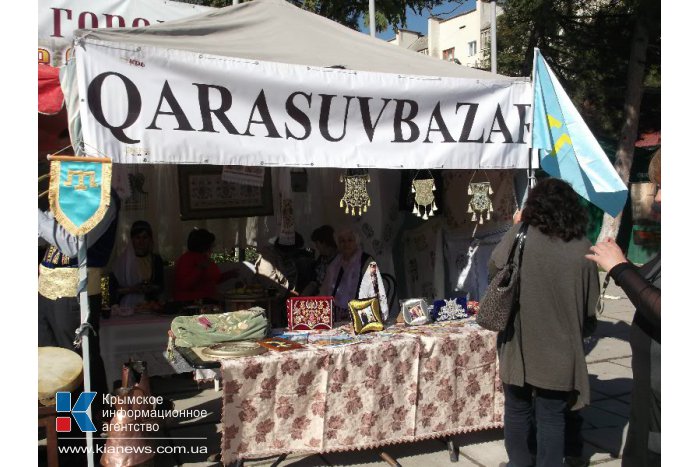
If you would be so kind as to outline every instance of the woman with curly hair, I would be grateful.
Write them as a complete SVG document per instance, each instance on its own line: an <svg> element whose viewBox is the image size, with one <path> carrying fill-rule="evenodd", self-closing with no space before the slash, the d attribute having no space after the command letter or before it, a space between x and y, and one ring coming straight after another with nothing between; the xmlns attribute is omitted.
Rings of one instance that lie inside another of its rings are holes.
<svg viewBox="0 0 700 467"><path fill-rule="evenodd" d="M530 191L521 216L492 253L489 267L491 276L506 264L509 252L522 222L528 224L521 265L519 306L507 328L498 335L500 372L505 398L505 445L509 460L508 467L545 466L561 466L565 455L565 418L569 410L578 410L589 403L589 383L582 338L593 332L596 321L596 305L599 293L598 268L584 257L592 245L586 237L587 213L571 186L561 180L550 178L542 181Z"/></svg>

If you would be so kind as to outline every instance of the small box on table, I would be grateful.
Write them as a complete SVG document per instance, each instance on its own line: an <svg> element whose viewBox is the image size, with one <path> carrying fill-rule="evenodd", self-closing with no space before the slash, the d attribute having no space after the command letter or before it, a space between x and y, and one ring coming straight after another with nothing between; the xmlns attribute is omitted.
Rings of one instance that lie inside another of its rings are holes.
<svg viewBox="0 0 700 467"><path fill-rule="evenodd" d="M286 302L287 312L288 326L290 330L325 330L332 329L333 319L333 296L319 296L317 297L296 297L288 298Z"/></svg>

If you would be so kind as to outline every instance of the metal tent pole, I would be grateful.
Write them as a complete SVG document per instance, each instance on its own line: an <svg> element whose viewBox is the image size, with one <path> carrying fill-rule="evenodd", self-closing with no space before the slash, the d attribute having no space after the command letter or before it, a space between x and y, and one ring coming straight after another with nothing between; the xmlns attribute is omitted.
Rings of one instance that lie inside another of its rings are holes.
<svg viewBox="0 0 700 467"><path fill-rule="evenodd" d="M91 379L90 368L90 354L88 334L91 330L88 320L90 312L89 305L87 287L87 245L84 236L79 236L78 241L79 253L78 251L79 267L79 282L78 286L81 318L81 324L78 331L81 336L81 345L83 360L83 378L84 392L91 392L90 379ZM87 461L88 467L94 467L94 458L91 451L93 444L93 432L87 430L86 434L87 454ZM88 405L86 412L87 416L92 420L92 414L91 405ZM87 329L84 328L87 324Z"/></svg>

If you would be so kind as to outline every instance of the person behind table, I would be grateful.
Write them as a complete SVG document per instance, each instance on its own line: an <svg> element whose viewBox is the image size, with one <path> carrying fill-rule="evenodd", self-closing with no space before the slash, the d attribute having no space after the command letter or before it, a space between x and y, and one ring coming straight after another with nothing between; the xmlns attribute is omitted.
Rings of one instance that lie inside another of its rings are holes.
<svg viewBox="0 0 700 467"><path fill-rule="evenodd" d="M293 295L297 295L309 285L313 278L313 260L310 252L304 249L304 240L301 234L294 232L294 242L286 241L278 236L273 243L273 249L276 256L279 270L286 278L288 282L288 289Z"/></svg>
<svg viewBox="0 0 700 467"><path fill-rule="evenodd" d="M133 307L148 301L154 301L158 299L163 289L164 281L164 264L161 257L153 252L153 235L151 226L147 221L139 220L133 223L130 230L130 242L126 249L116 258L110 278L110 303L125 307Z"/></svg>
<svg viewBox="0 0 700 467"><path fill-rule="evenodd" d="M328 266L332 260L336 257L338 250L334 236L334 231L332 227L328 225L324 225L319 227L312 232L311 237L318 255L314 262L314 278L302 293L305 296L310 296L318 294L321 285L325 277Z"/></svg>
<svg viewBox="0 0 700 467"><path fill-rule="evenodd" d="M632 351L633 388L631 398L629 424L626 440L622 455L622 467L640 467L659 466L661 462L661 274L661 252L639 269L629 262L620 248L610 237L591 247L591 253L585 256L600 266L622 288L636 308L630 332L630 344ZM660 212L661 198L661 150L658 148L652 159L648 170L650 180L656 184L657 188L653 207Z"/></svg>
<svg viewBox="0 0 700 467"><path fill-rule="evenodd" d="M362 279L370 264L374 259L360 248L360 235L351 227L342 227L335 232L335 239L338 249L338 255L329 263L324 280L320 288L320 296L334 296L334 304L337 308L338 319L343 320L349 318L348 303L358 297Z"/></svg>
<svg viewBox="0 0 700 467"><path fill-rule="evenodd" d="M504 429L505 446L511 466L540 466L561 465L565 455L565 421L569 410L578 410L589 403L590 393L583 343L583 338L595 329L599 280L596 266L583 258L591 245L586 237L587 213L570 184L550 177L538 183L529 194L520 220L529 225L523 251L520 279L519 308L507 329L498 335L500 374L505 396ZM504 236L493 252L489 264L490 277L506 264L509 253L521 225L516 217L516 223Z"/></svg>
<svg viewBox="0 0 700 467"><path fill-rule="evenodd" d="M215 235L207 230L196 228L189 233L187 241L187 252L183 253L175 262L175 286L173 296L175 300L184 304L190 304L195 302L218 303L219 299L217 285L235 275L234 271L222 273L217 265L211 260L211 255L215 241Z"/></svg>

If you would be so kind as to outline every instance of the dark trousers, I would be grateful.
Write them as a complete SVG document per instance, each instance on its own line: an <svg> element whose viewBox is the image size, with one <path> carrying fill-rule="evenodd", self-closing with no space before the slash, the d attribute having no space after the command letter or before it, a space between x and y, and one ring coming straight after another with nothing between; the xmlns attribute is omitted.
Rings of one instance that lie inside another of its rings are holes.
<svg viewBox="0 0 700 467"><path fill-rule="evenodd" d="M75 351L82 355L81 350L76 350L73 344L76 329L80 326L80 307L78 298L74 297L63 298L56 300L51 300L38 294L38 346L60 347ZM104 364L100 354L99 327L101 298L99 295L89 296L90 315L89 322L97 334L88 334L90 358L91 390L99 393L92 405L92 411L96 416L101 407L102 395L108 393L108 389Z"/></svg>
<svg viewBox="0 0 700 467"><path fill-rule="evenodd" d="M538 467L561 466L565 453L565 443L566 415L570 392L548 390L534 387L527 384L523 387L504 384L505 406L504 423L505 445L509 460L508 467L530 467L534 465Z"/></svg>

